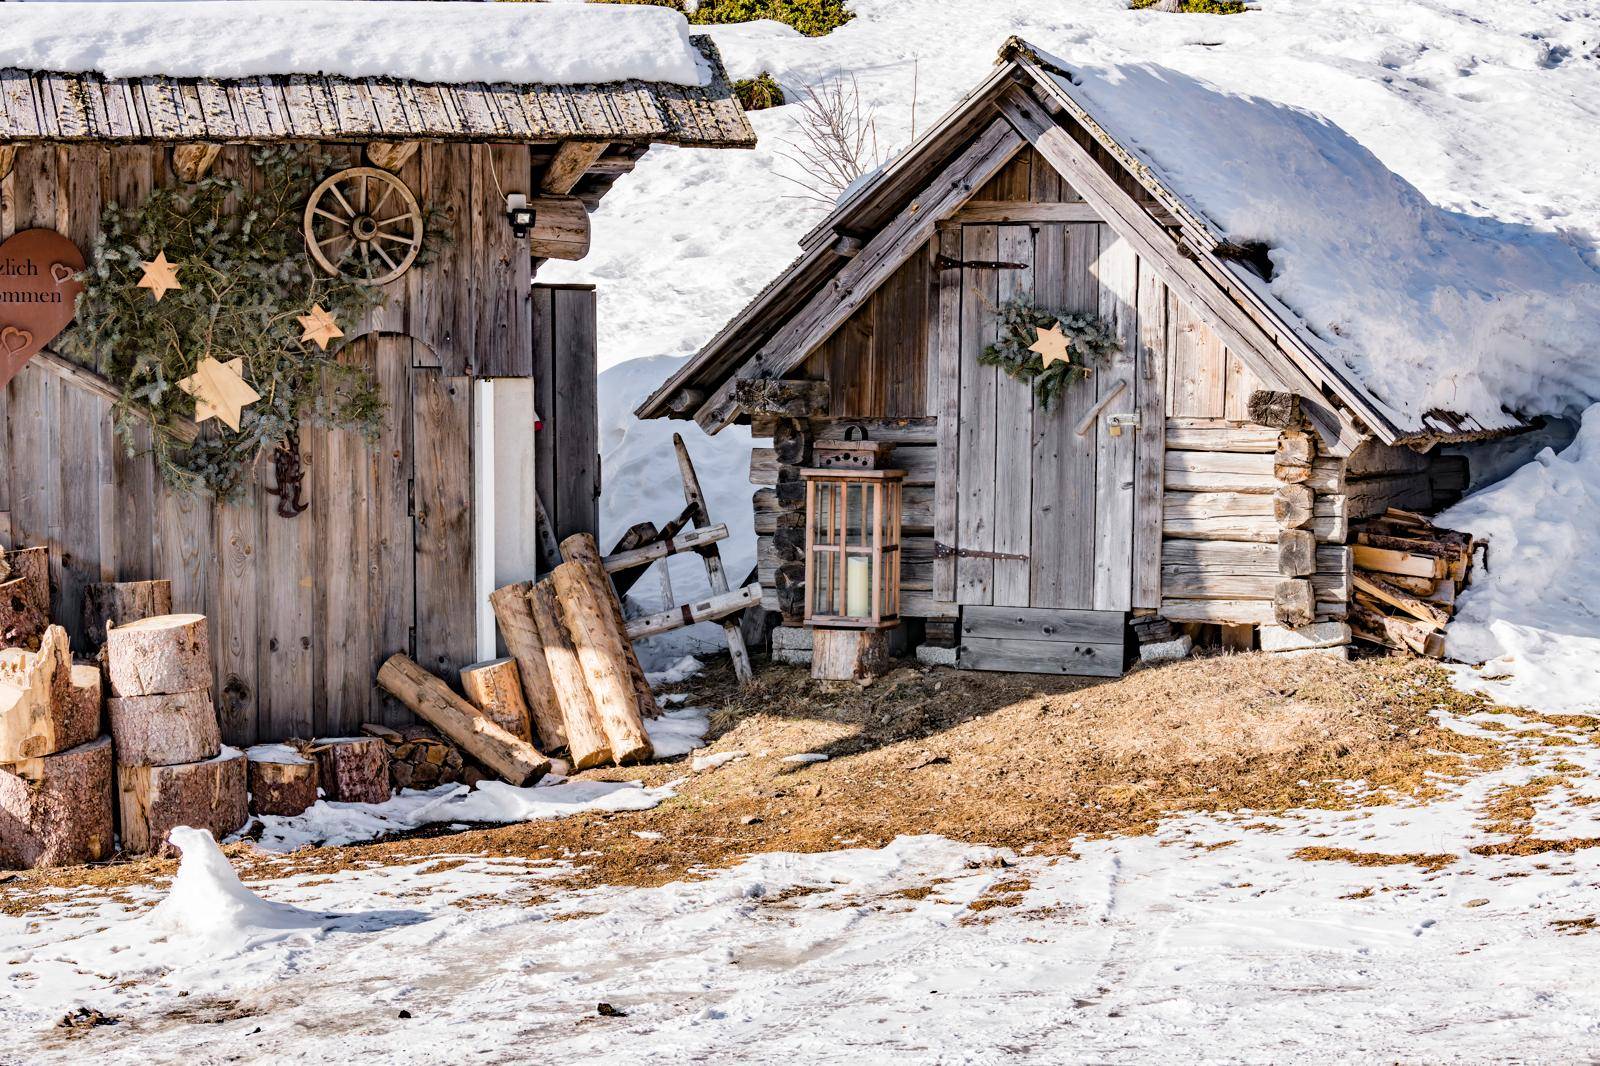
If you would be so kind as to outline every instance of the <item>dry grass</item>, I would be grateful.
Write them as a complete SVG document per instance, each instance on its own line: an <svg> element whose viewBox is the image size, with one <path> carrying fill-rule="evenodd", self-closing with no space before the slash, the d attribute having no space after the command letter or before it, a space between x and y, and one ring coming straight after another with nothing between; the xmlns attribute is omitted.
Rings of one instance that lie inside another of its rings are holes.
<svg viewBox="0 0 1600 1066"><path fill-rule="evenodd" d="M310 850L270 859L241 844L228 849L247 880L469 854L574 861L576 872L539 886L542 892L596 884L660 884L732 864L753 853L882 846L901 834L934 833L956 839L1064 856L1084 836L1150 832L1162 818L1184 811L1275 811L1308 806L1338 809L1435 795L1438 777L1455 778L1502 763L1495 743L1442 730L1428 712L1440 706L1471 714L1487 705L1453 690L1442 670L1399 658L1346 663L1255 654L1209 658L1136 671L1115 681L902 668L868 688L813 682L803 668L767 667L756 685L741 691L722 667L691 685L693 701L714 708L711 750L741 750L750 756L682 781L675 797L650 812L602 814L453 833L437 828L370 845ZM171 861L143 861L27 874L0 889L0 909L28 911L51 887L161 882L174 871ZM651 766L587 772L585 779L642 779L653 786L688 774L686 759ZM832 761L802 765L779 761L798 752L823 752ZM1338 786L1354 779L1369 787L1353 797ZM640 839L635 830L658 831L660 840Z"/></svg>
<svg viewBox="0 0 1600 1066"><path fill-rule="evenodd" d="M1304 861L1337 861L1365 867L1382 867L1404 865L1417 866L1429 872L1436 872L1455 862L1457 857L1448 854L1412 853L1399 854L1363 852L1343 848L1313 846L1297 849L1291 856ZM1342 898L1364 898L1361 894ZM1368 889L1365 894L1370 895L1372 890Z"/></svg>

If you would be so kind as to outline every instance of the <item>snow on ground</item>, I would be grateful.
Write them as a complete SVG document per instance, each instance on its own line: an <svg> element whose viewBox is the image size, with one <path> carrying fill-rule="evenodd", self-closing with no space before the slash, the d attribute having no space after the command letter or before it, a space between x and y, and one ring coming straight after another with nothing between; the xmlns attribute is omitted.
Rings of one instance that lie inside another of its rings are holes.
<svg viewBox="0 0 1600 1066"><path fill-rule="evenodd" d="M494 82L581 84L638 79L699 86L710 79L703 59L690 43L686 18L662 7L572 5L445 5L417 0L383 0L358 6L326 0L215 0L179 3L63 3L7 4L0 10L0 68L101 73L109 77L150 76L236 78L264 75L329 74L353 77L388 76L443 83Z"/></svg>
<svg viewBox="0 0 1600 1066"><path fill-rule="evenodd" d="M1245 16L1214 17L1128 11L1125 0L1041 4L1010 0L855 0L856 20L818 40L771 22L709 28L735 78L770 70L790 95L842 74L855 79L865 104L875 108L879 144L888 153L935 120L989 71L999 44L1015 33L1083 68L1131 64L1133 77L1256 97L1304 133L1303 144L1336 152L1363 185L1338 200L1375 196L1383 232L1405 233L1406 254L1424 258L1481 238L1464 264L1418 263L1419 275L1451 284L1423 309L1431 322L1484 324L1488 332L1455 340L1501 354L1522 380L1489 379L1520 400L1578 409L1600 397L1593 350L1594 295L1567 311L1540 303L1556 330L1514 339L1515 317L1579 275L1577 260L1600 261L1600 198L1594 197L1594 159L1600 148L1600 35L1589 0L1344 0L1265 0ZM682 431L703 473L716 519L730 523L730 580L742 578L755 554L746 473L750 440L741 428L707 439L691 422L636 423L628 413L684 358L705 342L796 255L798 239L826 210L798 194L787 143L796 135L797 105L751 114L762 144L752 152L655 149L601 204L591 254L579 263L545 265L541 280L594 282L599 285L605 478L602 521L608 534L676 512L670 435ZM1422 363L1439 398L1461 406L1483 406L1483 383L1458 372L1464 364L1455 349ZM1285 261L1286 297L1319 307L1337 295L1338 277L1315 276ZM675 560L672 583L681 600L706 590L697 559ZM1500 278L1505 298L1463 287L1499 263L1530 276ZM668 642L673 649L716 647L717 630L701 626ZM653 574L634 593L643 605L660 603ZM1356 309L1370 320L1396 306ZM1312 318L1324 332L1337 315ZM1326 129L1289 107L1323 117ZM1227 224L1244 230L1249 220L1227 216ZM1577 392L1552 395L1564 382ZM1370 226L1358 236L1370 248Z"/></svg>
<svg viewBox="0 0 1600 1066"><path fill-rule="evenodd" d="M402 790L380 805L320 800L300 816L258 816L262 830L255 843L270 851L290 851L310 845L342 846L434 824L478 823L503 824L567 817L593 811L641 811L653 808L674 794L672 782L651 789L638 782L570 781L552 773L526 789L496 781L482 781L474 789L462 784L446 784L430 790ZM697 707L674 707L645 723L659 760L683 755L701 746L709 726L708 711Z"/></svg>
<svg viewBox="0 0 1600 1066"><path fill-rule="evenodd" d="M248 886L274 909L242 901L210 851L188 847L175 898L189 911L236 913L235 921L156 928L146 908L160 891L64 891L33 915L0 917L10 1055L31 1063L349 1060L380 1063L489 1062L1095 1062L1572 1061L1600 1046L1600 986L1584 979L1595 948L1586 932L1600 911L1600 852L1481 856L1468 849L1505 839L1478 824L1495 789L1582 767L1590 783L1535 798L1535 827L1564 837L1600 835L1591 795L1600 754L1573 730L1490 713L1455 726L1504 739L1509 718L1519 759L1448 788L1448 797L1428 804L1177 818L1150 835L1078 842L1071 858L1015 856L932 837L904 837L884 849L760 855L706 878L648 889L602 888L535 899L564 864L465 856L275 878ZM1422 860L1375 866L1294 857L1305 846ZM118 1018L117 1025L67 1034L52 1025L78 1005ZM602 1001L626 1016L597 1017Z"/></svg>
<svg viewBox="0 0 1600 1066"><path fill-rule="evenodd" d="M1465 530L1490 541L1486 565L1476 570L1448 633L1448 655L1483 667L1458 669L1458 683L1502 701L1559 713L1600 713L1600 549L1600 403L1587 410L1578 436L1560 453L1548 448L1505 480L1473 495L1438 517L1440 526Z"/></svg>

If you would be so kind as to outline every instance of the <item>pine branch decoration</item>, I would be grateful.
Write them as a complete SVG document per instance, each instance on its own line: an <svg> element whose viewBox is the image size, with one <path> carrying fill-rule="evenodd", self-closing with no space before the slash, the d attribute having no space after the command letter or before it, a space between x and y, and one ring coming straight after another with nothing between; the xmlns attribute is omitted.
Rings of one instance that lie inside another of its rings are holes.
<svg viewBox="0 0 1600 1066"><path fill-rule="evenodd" d="M318 303L344 323L356 323L386 299L380 290L320 271L305 250L301 221L305 201L323 164L319 156L290 146L275 146L253 153L257 180L248 188L234 178L213 174L188 187L157 189L136 207L106 206L78 300L74 327L62 338L65 355L98 371L122 390L113 410L116 431L131 454L148 447L165 480L183 492L225 500L238 494L258 456L275 447L303 420L360 433L374 441L383 424L385 405L369 372L340 362L338 343L324 351L302 340L298 317ZM175 419L192 415L194 400L176 386L208 356L222 362L242 358L245 378L262 398L245 410L238 433L210 422L191 446L169 430ZM139 286L140 264L164 250L184 284L157 302ZM422 261L436 251L437 226L430 224Z"/></svg>
<svg viewBox="0 0 1600 1066"><path fill-rule="evenodd" d="M1123 346L1103 320L1088 313L1053 314L1037 307L1029 298L1021 297L1001 304L996 310L999 328L999 339L986 347L979 357L980 364L999 367L1011 377L1030 384L1041 409L1049 412L1074 382L1091 375L1094 368ZM1070 341L1071 362L1054 361L1046 368L1040 354L1030 350L1040 331L1057 325Z"/></svg>

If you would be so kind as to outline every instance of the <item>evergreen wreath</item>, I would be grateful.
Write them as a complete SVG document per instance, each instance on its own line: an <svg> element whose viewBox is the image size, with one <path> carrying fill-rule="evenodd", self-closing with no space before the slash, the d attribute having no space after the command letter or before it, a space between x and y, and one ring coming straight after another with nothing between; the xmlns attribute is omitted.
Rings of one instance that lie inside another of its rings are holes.
<svg viewBox="0 0 1600 1066"><path fill-rule="evenodd" d="M323 273L306 251L301 224L305 201L323 164L318 154L278 145L252 153L259 180L251 189L231 177L209 176L186 188L159 188L134 208L107 205L77 300L75 325L62 341L67 355L100 371L122 393L113 408L115 428L131 455L137 453L140 427L150 427L150 449L165 480L181 491L227 499L238 494L258 456L283 442L303 419L376 438L386 411L372 376L364 369L339 363L337 342L325 351L302 339L298 318L319 303L348 328L385 301L382 291L352 279ZM187 446L170 428L175 418L193 414L193 399L176 386L208 356L222 362L242 358L245 379L262 398L245 409L237 433L214 422ZM158 301L138 285L143 262L163 251L177 267L182 286ZM429 217L421 263L436 253L438 228Z"/></svg>
<svg viewBox="0 0 1600 1066"><path fill-rule="evenodd" d="M1014 378L1031 384L1036 399L1043 410L1049 411L1073 382L1092 375L1094 366L1121 349L1121 343L1100 317L1086 313L1052 314L1037 307L1030 298L1024 296L1003 303L996 310L999 327L999 339L985 348L979 358L980 364L998 367ZM1071 362L1056 361L1046 368L1041 355L1029 348L1036 342L1039 332L1057 326L1068 339Z"/></svg>

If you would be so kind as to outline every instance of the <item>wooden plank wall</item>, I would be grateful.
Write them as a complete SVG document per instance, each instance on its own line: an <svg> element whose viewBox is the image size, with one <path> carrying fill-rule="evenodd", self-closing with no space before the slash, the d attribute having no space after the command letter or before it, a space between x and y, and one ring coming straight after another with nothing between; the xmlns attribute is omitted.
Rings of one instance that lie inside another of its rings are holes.
<svg viewBox="0 0 1600 1066"><path fill-rule="evenodd" d="M533 340L532 351L536 410L544 425L537 434L535 482L541 499L545 501L557 538L597 529L601 476L597 422L596 345L597 341L596 298L593 285L542 286L533 288Z"/></svg>
<svg viewBox="0 0 1600 1066"><path fill-rule="evenodd" d="M474 658L471 372L525 375L533 370L535 324L527 261L500 220L504 192L527 188L542 157L526 148L428 145L400 173L425 205L442 208L455 236L437 263L415 269L388 288L389 302L359 328L376 331L347 345L343 357L371 368L390 410L375 446L345 433L306 427L300 439L310 511L292 520L280 517L264 487L272 473L265 459L240 500L221 506L183 496L165 486L147 453L130 454L113 436L108 402L31 363L0 394L0 539L11 545L49 544L58 617L79 641L82 588L98 580L169 578L177 610L207 613L216 668L216 700L228 743L351 732L363 721L407 722L409 714L373 689L372 676L384 655L404 649L447 676ZM11 175L0 182L0 239L34 225L58 229L87 250L106 202L135 203L154 186L175 181L164 149L86 146L22 148ZM587 419L569 415L565 432L588 437L577 465L594 467L593 293L559 289L541 319L542 335L555 347L566 394L540 411L588 411ZM247 148L227 147L217 163L218 171L255 181ZM324 147L328 171L359 162L356 148Z"/></svg>

